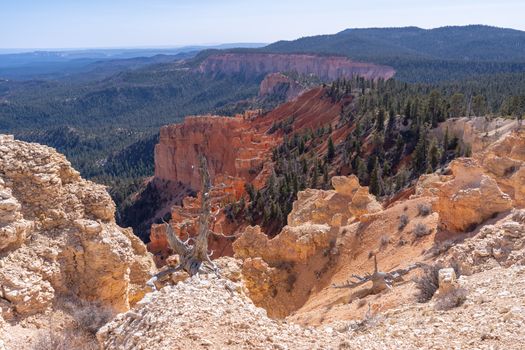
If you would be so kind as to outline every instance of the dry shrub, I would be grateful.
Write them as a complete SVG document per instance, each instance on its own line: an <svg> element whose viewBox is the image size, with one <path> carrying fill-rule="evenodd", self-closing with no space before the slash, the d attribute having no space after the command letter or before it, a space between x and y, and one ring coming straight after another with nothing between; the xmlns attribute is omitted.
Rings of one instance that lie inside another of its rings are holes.
<svg viewBox="0 0 525 350"><path fill-rule="evenodd" d="M383 235L380 240L380 246L381 248L385 248L389 243L389 239L390 240L388 236L387 235Z"/></svg>
<svg viewBox="0 0 525 350"><path fill-rule="evenodd" d="M102 306L98 303L94 303L82 302L77 309L73 310L73 316L78 324L78 328L95 335L100 328L111 320L113 314L112 310Z"/></svg>
<svg viewBox="0 0 525 350"><path fill-rule="evenodd" d="M427 235L431 233L431 231L426 225L422 223L418 223L415 227L413 233L414 233L416 237L422 237Z"/></svg>
<svg viewBox="0 0 525 350"><path fill-rule="evenodd" d="M99 347L95 337L78 329L68 329L61 331L41 331L37 337L35 342L32 347L33 350L97 350Z"/></svg>
<svg viewBox="0 0 525 350"><path fill-rule="evenodd" d="M512 220L513 220L519 223L525 223L525 210L521 209L515 209L512 213Z"/></svg>
<svg viewBox="0 0 525 350"><path fill-rule="evenodd" d="M445 268L444 266L440 264L429 266L425 266L423 269L423 274L419 277L415 278L414 281L416 285L417 292L416 297L418 302L423 303L430 301L439 287L439 270ZM459 266L457 264L454 264L451 266L454 270L457 278L460 276Z"/></svg>
<svg viewBox="0 0 525 350"><path fill-rule="evenodd" d="M427 216L432 212L432 208L430 204L428 203L421 203L417 205L417 207L419 215L423 216Z"/></svg>
<svg viewBox="0 0 525 350"><path fill-rule="evenodd" d="M402 238L400 238L398 242L398 246L404 246L409 243L408 242L408 241Z"/></svg>
<svg viewBox="0 0 525 350"><path fill-rule="evenodd" d="M438 310L449 310L456 307L461 306L465 301L467 297L467 290L464 288L457 288L442 296L441 296L436 300L435 307Z"/></svg>
<svg viewBox="0 0 525 350"><path fill-rule="evenodd" d="M368 309L364 316L362 320L350 326L355 332L363 332L378 325L381 321L382 323L383 317L378 313L374 313L371 309L370 304L368 304Z"/></svg>
<svg viewBox="0 0 525 350"><path fill-rule="evenodd" d="M99 349L95 335L101 327L111 320L114 313L111 309L105 307L98 303L94 303L76 300L72 300L66 301L62 300L58 306L71 315L73 319L63 330L51 330L41 331L36 339L36 341L32 347L35 350L92 350Z"/></svg>
<svg viewBox="0 0 525 350"><path fill-rule="evenodd" d="M417 302L424 303L430 301L437 290L439 286L439 271L442 267L441 265L425 266L424 271L422 275L414 279L415 284L418 291L416 295Z"/></svg>
<svg viewBox="0 0 525 350"><path fill-rule="evenodd" d="M398 227L399 230L403 230L407 225L409 222L409 218L407 214L402 214L399 219L400 219L400 221Z"/></svg>
<svg viewBox="0 0 525 350"><path fill-rule="evenodd" d="M427 253L432 257L436 257L445 253L449 251L448 250L454 246L458 243L458 240L455 240L452 239L441 242L438 242L433 245L428 251Z"/></svg>

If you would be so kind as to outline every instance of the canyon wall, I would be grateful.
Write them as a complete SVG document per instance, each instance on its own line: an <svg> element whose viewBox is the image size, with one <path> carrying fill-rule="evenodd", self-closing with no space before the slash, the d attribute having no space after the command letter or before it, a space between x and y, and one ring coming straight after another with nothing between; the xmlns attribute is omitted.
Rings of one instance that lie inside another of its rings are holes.
<svg viewBox="0 0 525 350"><path fill-rule="evenodd" d="M304 86L294 79L281 73L269 73L260 84L259 92L259 96L263 97L269 95L283 95L285 101L289 101L295 98L305 91L306 87Z"/></svg>
<svg viewBox="0 0 525 350"><path fill-rule="evenodd" d="M378 299L374 297L363 297L359 290L331 287L343 284L353 275L365 275L374 269L372 256L376 255L381 271L402 270L420 264L434 264L437 256L449 263L453 261L462 268L462 273L478 272L494 266L508 266L524 261L523 231L524 213L515 209L524 207L525 132L513 130L470 158L459 158L452 161L445 171L423 175L418 180L413 195L393 202L383 208L368 191L367 187L360 186L355 176L331 178L334 190L321 190L307 189L299 193L285 227L275 238L269 238L257 227L247 227L233 244L235 256L243 260L243 276L250 296L256 305L264 307L272 317L284 317L301 323L315 324L361 316L360 308L368 303L377 311L399 306L413 298L413 290L401 284ZM404 281L412 279L409 274ZM450 254L444 254L450 248Z"/></svg>
<svg viewBox="0 0 525 350"><path fill-rule="evenodd" d="M233 186L232 192L238 197L243 190L246 182L256 181L258 175L268 161L273 148L276 144L275 137L265 134L265 130L259 130L244 117L234 117L205 116L201 117L187 117L183 123L161 127L159 144L155 148L155 178L157 179L180 182L198 191L200 187L200 178L197 166L199 155L205 155L208 161L209 172L214 185Z"/></svg>
<svg viewBox="0 0 525 350"><path fill-rule="evenodd" d="M198 72L212 74L242 74L248 77L252 77L263 76L270 73L285 72L290 72L294 71L303 75L312 75L316 76L322 80L329 81L335 80L339 78L349 78L355 75L359 75L368 79L376 79L381 78L388 79L394 77L395 71L392 67L353 61L345 57L333 57L302 54L280 54L222 53L209 56L203 61L198 68Z"/></svg>
<svg viewBox="0 0 525 350"><path fill-rule="evenodd" d="M214 188L211 193L211 197L214 210L224 209L226 204L246 196L245 183L252 183L256 189L262 187L272 170L272 150L282 142L284 135L283 129L276 129L274 133L267 132L277 123L292 119L291 129L296 133L337 123L343 104L352 102L351 98L334 103L326 95L325 89L315 88L300 95L296 100L283 104L270 112L265 114L248 113L242 116L232 117L205 116L201 117L187 117L183 123L166 126L161 129L160 141L155 150L155 177L153 182L164 195L173 189L165 183L182 183L184 188L189 187L198 192L200 188L200 178L197 167L199 155L205 155L208 161L208 166ZM184 237L195 233L200 204L198 199L186 197L181 204L161 209L159 213L171 212L170 222L175 232ZM233 254L232 239L223 236L237 235L248 225L245 220L226 220L224 210L220 210L214 225L214 231L223 235L210 237L209 244L214 253L213 258ZM156 263L160 266L164 264L171 251L167 245L165 226L153 224L150 231L148 249L154 254ZM349 128L344 127L333 137L337 140L344 138ZM321 143L319 152L325 152Z"/></svg>

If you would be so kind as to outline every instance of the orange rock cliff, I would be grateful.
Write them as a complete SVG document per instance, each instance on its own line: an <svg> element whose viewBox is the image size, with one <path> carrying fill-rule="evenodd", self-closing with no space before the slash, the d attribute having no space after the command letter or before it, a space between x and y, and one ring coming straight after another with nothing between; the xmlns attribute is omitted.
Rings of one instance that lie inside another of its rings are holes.
<svg viewBox="0 0 525 350"><path fill-rule="evenodd" d="M392 78L396 71L391 67L361 62L353 61L345 57L334 57L298 54L224 53L210 56L203 61L198 68L198 72L213 74L221 73L226 74L240 73L251 76L265 75L270 73L287 72L294 71L303 75L314 75L318 77L322 80L331 81L343 77L350 78L357 75L370 79L382 78L387 79Z"/></svg>
<svg viewBox="0 0 525 350"><path fill-rule="evenodd" d="M282 142L284 135L282 131L267 133L274 123L292 118L293 122L291 126L295 132L337 123L342 106L352 101L349 99L334 103L327 97L324 88L315 88L303 94L295 100L281 105L267 114L247 114L242 116L230 117L211 116L187 117L183 123L165 126L161 129L160 140L155 149L155 176L153 181L159 191L171 191L170 186L165 187L165 183L178 183L183 186L175 187L175 191L189 187L198 193L200 181L197 167L199 155L205 155L208 160L208 165L214 188L212 192L212 201L216 208L222 208L226 204L245 196L245 184L250 183L261 189L272 170L272 150ZM194 233L200 202L187 196L180 205L173 206L169 211L172 217L171 224L181 236ZM151 229L148 247L155 256L158 264L162 265L170 252L167 246L164 225L153 225ZM248 223L244 222L231 223L227 221L221 211L215 224L215 232L228 236L239 234ZM232 239L213 235L210 239L210 249L214 251L214 257L233 254ZM343 128L336 137L343 138L348 129Z"/></svg>

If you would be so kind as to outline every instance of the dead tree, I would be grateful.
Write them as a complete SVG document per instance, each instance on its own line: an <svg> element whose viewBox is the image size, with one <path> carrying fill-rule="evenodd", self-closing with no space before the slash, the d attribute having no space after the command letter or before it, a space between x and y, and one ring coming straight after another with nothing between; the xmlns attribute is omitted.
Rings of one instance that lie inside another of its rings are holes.
<svg viewBox="0 0 525 350"><path fill-rule="evenodd" d="M155 283L163 277L171 274L177 271L185 271L191 276L201 273L214 272L218 275L218 268L209 257L213 254L208 252L208 237L211 232L210 227L210 222L212 217L210 192L211 190L211 182L205 157L200 157L200 166L199 170L201 178L201 211L198 221L198 235L194 238L189 238L184 241L179 238L172 228L170 224L165 223L168 243L173 252L179 256L179 263L176 267L172 267L160 272L151 278L147 284L156 290Z"/></svg>
<svg viewBox="0 0 525 350"><path fill-rule="evenodd" d="M378 267L376 255L374 255L374 272L371 274L368 273L363 276L353 274L352 277L355 281L349 280L341 285L331 285L335 288L356 288L368 282L372 281L372 287L363 291L362 293L359 293L359 297L364 297L371 294L373 295L378 294L387 289L392 289L394 282L399 282L403 280L402 276L407 274L412 270L422 266L418 263L408 266L407 268L395 270L390 272L383 272L378 270Z"/></svg>

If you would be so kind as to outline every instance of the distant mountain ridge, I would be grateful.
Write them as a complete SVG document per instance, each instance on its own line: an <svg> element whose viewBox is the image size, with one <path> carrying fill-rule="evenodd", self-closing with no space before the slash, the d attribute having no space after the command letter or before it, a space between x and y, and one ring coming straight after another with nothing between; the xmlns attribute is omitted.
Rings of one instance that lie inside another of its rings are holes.
<svg viewBox="0 0 525 350"><path fill-rule="evenodd" d="M79 78L76 74L88 73L97 78L128 69L134 69L148 65L172 62L193 57L202 50L219 49L224 50L234 48L257 48L266 45L258 43L231 43L231 44L209 45L211 46L196 45L172 48L139 48L75 49L68 50L60 49L39 50L15 52L4 52L0 50L0 78L20 80L45 79L59 79L73 75L75 79Z"/></svg>
<svg viewBox="0 0 525 350"><path fill-rule="evenodd" d="M261 51L281 53L316 53L344 55L356 59L375 60L381 63L384 59L403 58L418 59L474 61L515 62L525 62L525 31L480 25L470 25L468 26L450 26L431 29L422 29L417 27L383 28L347 29L336 34L306 37L291 41L279 41L257 50Z"/></svg>

